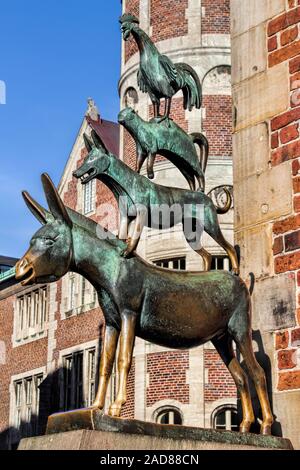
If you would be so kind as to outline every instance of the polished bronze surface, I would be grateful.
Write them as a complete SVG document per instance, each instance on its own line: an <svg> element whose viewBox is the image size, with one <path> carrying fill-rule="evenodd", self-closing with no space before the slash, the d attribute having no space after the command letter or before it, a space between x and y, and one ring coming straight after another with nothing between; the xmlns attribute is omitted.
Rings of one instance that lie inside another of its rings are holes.
<svg viewBox="0 0 300 470"><path fill-rule="evenodd" d="M245 283L237 276L225 271L197 272L182 272L159 268L146 262L136 255L128 259L122 256L125 244L91 220L65 207L49 176L44 174L42 180L50 212L43 208L25 192L24 197L29 208L43 225L31 239L30 248L16 266L16 277L23 285L56 281L69 271L77 272L90 281L96 289L106 322L106 331L100 366L100 381L94 406L103 407L105 394L119 335L119 350L118 365L120 378L116 401L110 405L109 414L118 417L126 400L126 383L131 363L135 336L162 346L178 349L192 348L211 340L221 355L241 393L243 416L240 431L248 432L254 417L246 375L235 358L232 347L233 339L242 355L249 374L255 385L261 406L263 418L261 426L261 434L270 434L273 417L268 398L265 375L253 353L251 337L251 299Z"/></svg>

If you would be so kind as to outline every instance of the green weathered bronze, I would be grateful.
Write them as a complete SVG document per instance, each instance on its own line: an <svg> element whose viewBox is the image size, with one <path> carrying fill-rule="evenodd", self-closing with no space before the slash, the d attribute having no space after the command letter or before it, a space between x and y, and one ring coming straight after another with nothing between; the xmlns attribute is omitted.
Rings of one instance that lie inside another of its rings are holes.
<svg viewBox="0 0 300 470"><path fill-rule="evenodd" d="M195 105L199 110L202 100L202 88L197 74L191 66L183 63L174 64L167 56L160 54L158 50L147 34L139 27L139 20L134 16L130 14L124 14L120 19L122 33L125 41L132 35L137 44L140 54L140 64L138 74L138 84L141 91L148 93L153 104L155 117L160 116L160 102L162 98L166 98L165 105L165 111L163 119L167 118L170 114L172 97L180 90L183 90L184 104L184 109L192 110Z"/></svg>
<svg viewBox="0 0 300 470"><path fill-rule="evenodd" d="M89 153L84 162L73 174L77 178L81 178L83 185L96 178L105 183L113 193L120 207L120 220L119 239L128 239L128 223L134 220L133 234L128 241L127 248L123 254L128 257L137 246L144 226L148 226L157 229L166 229L182 222L185 236L187 241L194 250L204 257L206 270L210 268L210 256L201 246L201 236L203 229L218 243L224 248L230 258L233 270L237 274L239 269L236 252L233 246L224 238L219 225L217 213L226 213L231 205L231 198L227 207L217 210L209 197L200 191L193 191L154 184L152 181L130 169L126 164L108 151L96 133L92 131L93 143L86 135L84 139ZM161 218L160 213L163 208L171 209L169 217ZM191 227L195 228L194 233L198 230L196 237L191 235ZM124 203L128 206L124 209Z"/></svg>
<svg viewBox="0 0 300 470"><path fill-rule="evenodd" d="M200 190L205 191L205 172L208 158L209 146L207 139L202 133L194 133L189 135L183 130L173 121L169 119L163 123L159 122L156 117L149 122L144 121L132 108L126 108L119 113L118 120L120 124L124 126L131 135L136 143L137 157L136 171L139 173L144 162L147 158L147 170L148 178L154 179L154 172L153 168L156 155L158 154L163 156L170 160L182 173L188 182L191 190L195 190L195 177L198 181ZM200 161L196 151L195 144L199 145L200 151Z"/></svg>
<svg viewBox="0 0 300 470"><path fill-rule="evenodd" d="M256 387L262 410L261 434L270 434L273 418L268 398L265 375L254 356L251 338L251 301L247 287L239 277L224 271L198 272L182 272L159 268L146 262L138 256L123 258L124 243L89 219L65 207L57 191L48 175L42 174L42 181L50 212L46 210L25 192L23 194L28 207L43 225L31 239L30 248L16 266L16 277L25 286L36 283L55 282L69 271L77 272L89 280L96 289L106 323L105 337L101 357L99 386L93 407L103 409L109 379L112 369L118 344L119 348L118 365L119 380L117 397L109 409L110 416L119 416L123 405L126 401L126 386L132 358L135 336L162 346L179 349L196 347L211 340L234 378L241 397L243 413L243 420L240 427L241 432L248 432L254 417L247 377L236 358L232 346L234 340Z"/></svg>

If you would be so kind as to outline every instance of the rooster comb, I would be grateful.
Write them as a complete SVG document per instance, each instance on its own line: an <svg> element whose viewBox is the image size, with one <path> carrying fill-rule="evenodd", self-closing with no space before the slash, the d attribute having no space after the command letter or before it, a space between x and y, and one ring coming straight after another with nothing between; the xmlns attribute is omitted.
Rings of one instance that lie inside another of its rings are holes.
<svg viewBox="0 0 300 470"><path fill-rule="evenodd" d="M139 24L139 19L136 17L134 15L125 13L120 17L119 22L122 24L126 22L129 22Z"/></svg>

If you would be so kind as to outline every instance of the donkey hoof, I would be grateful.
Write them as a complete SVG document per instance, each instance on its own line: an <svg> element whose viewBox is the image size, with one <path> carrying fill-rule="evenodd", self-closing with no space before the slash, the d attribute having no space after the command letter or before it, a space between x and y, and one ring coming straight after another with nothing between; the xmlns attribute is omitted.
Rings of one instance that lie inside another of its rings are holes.
<svg viewBox="0 0 300 470"><path fill-rule="evenodd" d="M240 275L240 271L239 268L233 268L231 271L233 275L239 276Z"/></svg>
<svg viewBox="0 0 300 470"><path fill-rule="evenodd" d="M272 425L270 424L263 424L261 425L260 434L265 435L271 435L271 429Z"/></svg>
<svg viewBox="0 0 300 470"><path fill-rule="evenodd" d="M251 426L252 422L248 421L247 421L240 423L239 432L242 433L249 433L250 431Z"/></svg>
<svg viewBox="0 0 300 470"><path fill-rule="evenodd" d="M121 411L121 406L117 405L111 405L108 412L109 416L114 417L120 417Z"/></svg>
<svg viewBox="0 0 300 470"><path fill-rule="evenodd" d="M148 177L150 180L154 179L154 173L148 173Z"/></svg>

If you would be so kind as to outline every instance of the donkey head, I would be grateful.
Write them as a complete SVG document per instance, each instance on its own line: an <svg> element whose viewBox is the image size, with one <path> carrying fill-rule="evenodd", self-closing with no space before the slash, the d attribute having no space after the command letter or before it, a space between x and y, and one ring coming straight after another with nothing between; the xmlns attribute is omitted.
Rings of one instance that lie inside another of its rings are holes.
<svg viewBox="0 0 300 470"><path fill-rule="evenodd" d="M28 208L44 226L35 233L30 242L30 247L23 257L19 261L16 266L16 279L20 280L23 286L36 283L53 282L61 278L69 269L73 254L72 233L72 222L64 205L53 183L47 174L42 174L42 182L46 198L50 211L48 211L41 206L26 192L22 193Z"/></svg>
<svg viewBox="0 0 300 470"><path fill-rule="evenodd" d="M86 134L83 135L85 144L88 154L83 163L77 170L73 172L73 176L81 179L83 185L87 183L94 178L106 172L109 166L111 161L109 152L102 141L94 130L93 130L91 134L93 141L88 138Z"/></svg>

